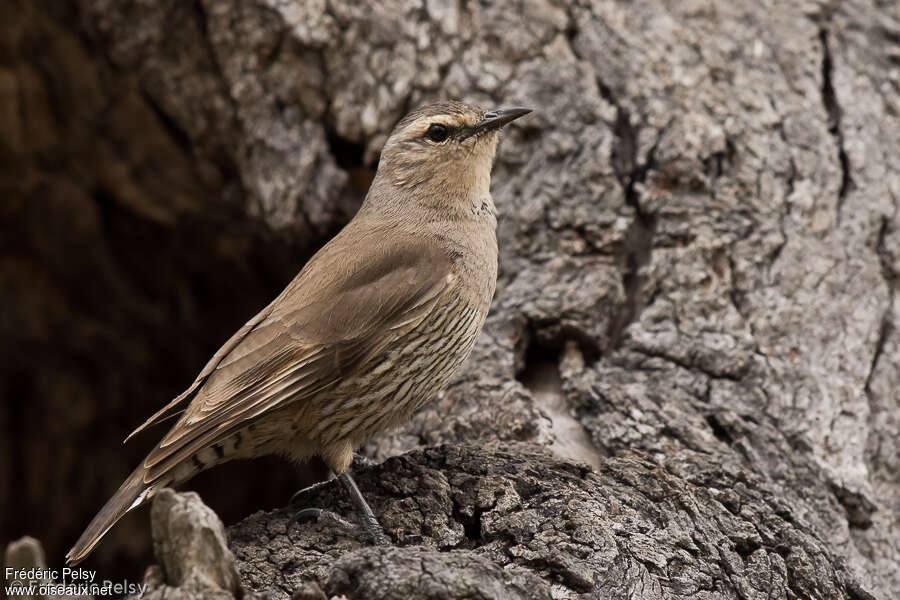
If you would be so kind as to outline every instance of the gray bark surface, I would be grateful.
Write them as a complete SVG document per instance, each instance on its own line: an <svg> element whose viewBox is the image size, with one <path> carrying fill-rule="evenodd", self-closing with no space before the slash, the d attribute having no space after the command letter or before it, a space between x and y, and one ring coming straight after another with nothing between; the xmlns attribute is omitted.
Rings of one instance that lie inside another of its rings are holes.
<svg viewBox="0 0 900 600"><path fill-rule="evenodd" d="M368 548L340 488L332 483L308 496L309 503L337 512L318 523L288 526L289 510L255 514L229 530L245 588L275 597L420 598L900 598L900 295L900 8L892 1L778 3L526 1L518 4L476 2L224 1L123 2L79 0L64 17L101 57L110 78L133 85L135 106L157 117L149 127L163 142L150 153L158 170L199 189L168 195L168 180L123 178L110 203L132 202L127 183L141 193L140 210L258 218L270 232L312 247L348 218L393 123L409 109L437 96L536 109L506 134L494 172L494 198L500 212L501 275L492 313L472 358L446 392L405 426L364 449L384 464L359 471L359 484L396 544L392 549ZM146 149L122 128L122 147ZM125 155L125 166L141 164L141 157Z"/></svg>
<svg viewBox="0 0 900 600"><path fill-rule="evenodd" d="M827 543L758 477L740 468L723 467L714 455L698 453L665 462L634 454L605 459L597 470L561 460L528 444L515 443L492 446L443 445L393 458L360 474L359 481L397 547L388 549L371 547L360 525L326 514L313 524L292 524L290 510L256 514L229 530L243 579L250 589L283 599L312 581L329 597L384 599L469 598L864 598L870 597ZM339 514L355 520L337 481L303 496L303 504L334 507Z"/></svg>

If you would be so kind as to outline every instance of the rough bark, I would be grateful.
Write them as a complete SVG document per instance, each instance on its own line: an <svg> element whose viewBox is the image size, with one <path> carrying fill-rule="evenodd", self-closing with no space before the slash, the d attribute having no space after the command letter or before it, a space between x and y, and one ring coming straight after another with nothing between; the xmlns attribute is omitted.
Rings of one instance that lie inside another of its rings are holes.
<svg viewBox="0 0 900 600"><path fill-rule="evenodd" d="M384 599L453 598L791 598L869 598L826 542L761 479L741 468L723 467L715 454L687 451L663 461L639 453L606 458L597 469L562 461L529 445L513 443L492 448L464 445L439 446L394 458L361 474L359 481L397 547L387 550L370 546L360 526L328 515L315 524L291 524L291 511L256 514L229 531L244 581L252 590L269 592L273 598L289 598L293 590L313 582L329 597ZM341 515L353 515L336 482L303 497L304 504L335 506Z"/></svg>
<svg viewBox="0 0 900 600"><path fill-rule="evenodd" d="M49 2L38 6L77 49L86 46L107 81L134 91L84 108L90 119L136 102L161 140L146 157L164 169L184 169L190 186L170 195L166 181L123 172L121 184L88 202L129 207L131 185L154 211L180 206L205 220L236 214L257 218L267 230L314 245L351 213L392 124L409 108L438 96L535 107L535 114L507 133L495 170L494 197L500 211L501 278L491 316L473 358L446 392L402 429L365 449L378 459L425 447L362 473L359 481L399 547L387 550L364 547L357 530L340 521L287 529L285 511L256 515L231 530L245 586L280 596L410 597L394 590L413 590L421 597L486 597L501 587L512 597L892 598L900 595L900 299L896 293L900 261L900 10L893 2L777 3L525 1L513 10L504 3L383 2L179 1L136 3L81 0L58 23ZM351 519L341 492L327 486L310 499ZM108 119L121 148L148 148L130 136L122 120ZM18 71L3 79L27 90ZM93 172L67 163L64 173Z"/></svg>

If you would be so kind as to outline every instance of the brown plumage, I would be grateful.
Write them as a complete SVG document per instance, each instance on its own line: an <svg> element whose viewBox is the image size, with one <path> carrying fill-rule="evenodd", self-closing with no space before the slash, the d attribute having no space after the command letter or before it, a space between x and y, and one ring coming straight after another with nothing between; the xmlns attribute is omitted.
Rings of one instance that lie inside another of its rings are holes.
<svg viewBox="0 0 900 600"><path fill-rule="evenodd" d="M502 125L530 111L521 108L488 112L459 102L440 102L415 111L400 121L386 143L375 179L359 212L350 223L309 261L282 293L226 342L187 390L154 415L131 435L182 411L181 417L93 520L67 556L69 564L80 563L121 516L150 499L158 488L183 482L200 471L232 459L279 453L301 462L317 454L337 474L345 473L355 448L385 429L402 421L438 391L470 353L487 314L495 287L497 271L496 216L489 190L490 172Z"/></svg>

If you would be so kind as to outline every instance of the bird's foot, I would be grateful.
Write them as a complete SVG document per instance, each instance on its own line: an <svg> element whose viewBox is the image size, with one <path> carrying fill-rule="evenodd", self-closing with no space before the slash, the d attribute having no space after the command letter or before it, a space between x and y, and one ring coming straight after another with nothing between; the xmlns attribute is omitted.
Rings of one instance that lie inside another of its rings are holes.
<svg viewBox="0 0 900 600"><path fill-rule="evenodd" d="M319 508L305 508L294 514L293 519L294 522L318 521L326 511Z"/></svg>
<svg viewBox="0 0 900 600"><path fill-rule="evenodd" d="M338 476L338 478L344 486L351 498L354 502L361 517L363 526L369 534L375 546L391 546L390 542L385 534L383 529L368 504L363 497L355 482L347 471Z"/></svg>
<svg viewBox="0 0 900 600"><path fill-rule="evenodd" d="M391 544L383 529L349 473L346 471L337 477L345 488L357 509L363 526L376 546L387 546ZM347 523L342 518L334 513L318 508L304 508L297 512L292 519L293 522L300 522L311 521L322 522L324 517L329 516L339 522ZM291 505L295 504L304 493L314 490L330 482L330 479L299 490L290 499Z"/></svg>
<svg viewBox="0 0 900 600"><path fill-rule="evenodd" d="M306 487L299 490L292 495L289 501L289 504L292 505L296 504L301 496L307 492L310 492L319 488L327 484L331 481L331 478L318 482ZM321 510L319 509L311 509L314 510Z"/></svg>
<svg viewBox="0 0 900 600"><path fill-rule="evenodd" d="M290 521L293 523L300 523L313 522L326 525L332 525L342 527L350 530L354 529L354 525L336 513L324 509L316 508L304 508L294 514Z"/></svg>

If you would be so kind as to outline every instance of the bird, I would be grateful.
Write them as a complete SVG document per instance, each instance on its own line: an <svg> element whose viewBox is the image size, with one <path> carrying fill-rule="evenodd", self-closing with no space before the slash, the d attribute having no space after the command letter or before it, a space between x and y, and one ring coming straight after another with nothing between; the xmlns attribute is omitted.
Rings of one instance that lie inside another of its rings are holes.
<svg viewBox="0 0 900 600"><path fill-rule="evenodd" d="M68 565L81 563L122 516L150 500L159 489L183 483L199 472L231 460L277 454L302 464L317 455L346 488L375 544L390 543L348 471L355 450L378 434L405 421L444 386L470 354L485 321L495 291L498 267L497 211L490 192L491 173L502 127L532 111L522 107L487 110L460 101L444 100L415 109L398 122L384 144L373 181L356 215L310 259L281 293L234 334L210 359L190 386L127 437L125 443L144 429L173 417L181 416L91 521L65 558Z"/></svg>

